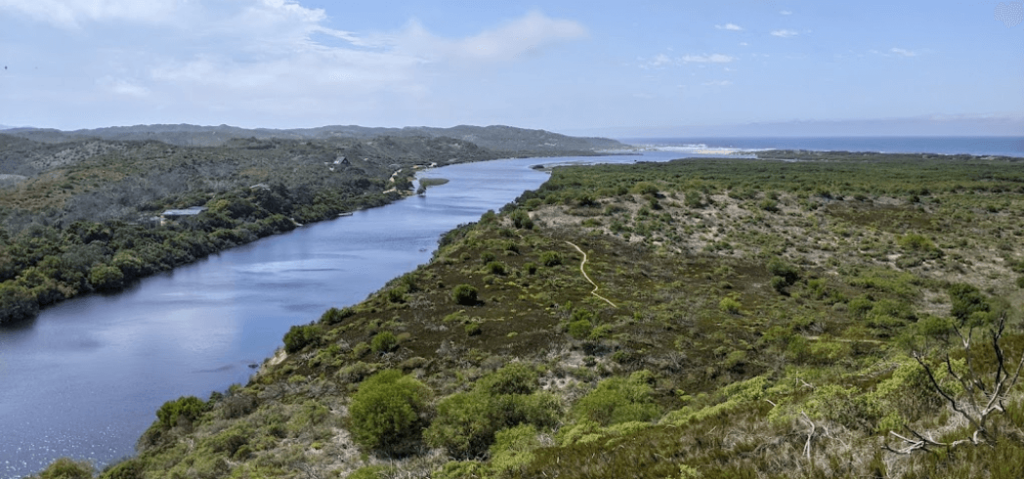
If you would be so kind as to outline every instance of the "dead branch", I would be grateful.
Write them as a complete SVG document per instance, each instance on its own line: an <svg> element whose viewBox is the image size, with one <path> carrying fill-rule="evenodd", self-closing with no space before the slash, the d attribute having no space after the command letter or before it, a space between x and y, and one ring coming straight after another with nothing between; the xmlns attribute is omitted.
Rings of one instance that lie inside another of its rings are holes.
<svg viewBox="0 0 1024 479"><path fill-rule="evenodd" d="M930 447L952 448L965 444L979 445L984 444L992 444L996 439L988 426L995 412L1005 412L1004 403L1008 393L1018 382L1024 363L1024 350L1011 376L1006 366L1006 357L1000 342L1005 329L1006 316L1004 312L989 332L991 343L996 359L996 370L990 382L986 382L986 378L975 370L971 346L974 326L969 327L965 335L961 327L954 326L954 332L959 338L965 353L965 371L959 374L953 366L949 352L943 359L947 374L958 382L964 390L963 394L958 396L940 384L932 368L919 352L911 355L924 370L934 391L939 394L952 409L969 423L974 430L970 438L962 439L947 443L942 443L910 429L913 439L901 435L892 430L889 434L898 438L905 444L900 448L894 448L888 444L883 444L883 449L893 453L906 455L919 451L928 451Z"/></svg>

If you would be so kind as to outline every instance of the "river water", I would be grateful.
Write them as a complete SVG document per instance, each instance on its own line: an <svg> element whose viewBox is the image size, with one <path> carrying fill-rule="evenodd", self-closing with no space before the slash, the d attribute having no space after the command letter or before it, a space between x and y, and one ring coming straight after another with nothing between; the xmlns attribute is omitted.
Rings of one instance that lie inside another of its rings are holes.
<svg viewBox="0 0 1024 479"><path fill-rule="evenodd" d="M154 420L156 411L163 402L188 394L204 398L235 383L245 383L254 371L249 367L272 355L290 326L314 321L326 308L354 305L395 277L428 262L441 234L460 224L477 220L488 209L497 209L546 180L547 174L529 168L535 164L600 163L631 163L635 161L664 161L679 156L678 152L651 152L638 156L503 160L450 166L424 171L420 177L448 178L450 183L429 188L424 197L413 197L331 221L314 224L221 253L177 269L145 279L121 294L80 297L47 309L31 322L0 326L0 478L7 479L34 473L59 456L91 460L99 466L133 454L135 441Z"/></svg>

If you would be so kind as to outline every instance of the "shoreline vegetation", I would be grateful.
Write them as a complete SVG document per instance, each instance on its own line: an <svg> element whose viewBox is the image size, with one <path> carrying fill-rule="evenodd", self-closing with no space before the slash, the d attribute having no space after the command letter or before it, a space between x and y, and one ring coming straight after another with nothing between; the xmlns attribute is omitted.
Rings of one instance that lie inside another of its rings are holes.
<svg viewBox="0 0 1024 479"><path fill-rule="evenodd" d="M432 262L396 279L357 306L329 310L310 324L295 326L284 336L284 348L246 383L203 399L188 396L166 403L139 442L138 455L104 469L103 478L321 477L526 478L556 477L748 478L889 477L1014 478L1024 476L1024 397L1018 379L1024 355L1024 249L1024 159L791 151L772 152L761 159L688 159L684 161L556 168L547 182L503 208L443 235ZM69 469L92 475L89 464L60 460L38 476L46 479Z"/></svg>
<svg viewBox="0 0 1024 479"><path fill-rule="evenodd" d="M366 129L351 130L358 138L342 136L345 132L329 129L297 134L292 131L229 129L183 125L150 126L67 132L33 129L6 130L0 136L0 171L4 171L0 203L0 323L29 319L48 305L86 293L116 293L141 278L185 264L226 249L314 222L336 218L360 209L381 206L411 194L415 168L521 156L588 155L617 141L573 138L541 131L506 127L435 129L426 132L398 131L399 136L369 136ZM513 151L483 148L474 142L438 136L446 132L473 133L489 145L516 147ZM203 207L202 213L183 215L169 210ZM546 140L542 147L532 147L539 137Z"/></svg>

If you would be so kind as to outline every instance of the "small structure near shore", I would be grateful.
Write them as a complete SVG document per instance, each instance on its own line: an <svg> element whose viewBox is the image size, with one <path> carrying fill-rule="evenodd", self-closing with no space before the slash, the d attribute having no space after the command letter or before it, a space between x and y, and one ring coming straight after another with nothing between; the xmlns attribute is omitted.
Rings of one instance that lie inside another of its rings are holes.
<svg viewBox="0 0 1024 479"><path fill-rule="evenodd" d="M197 215L208 209L206 206L193 206L185 209L170 209L163 212L160 217L160 222L162 226L169 220L175 220L184 217Z"/></svg>

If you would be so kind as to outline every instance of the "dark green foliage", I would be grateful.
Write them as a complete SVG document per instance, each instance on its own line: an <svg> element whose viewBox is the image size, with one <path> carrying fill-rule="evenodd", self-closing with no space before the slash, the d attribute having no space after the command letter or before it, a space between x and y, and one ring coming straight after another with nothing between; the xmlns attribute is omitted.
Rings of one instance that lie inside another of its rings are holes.
<svg viewBox="0 0 1024 479"><path fill-rule="evenodd" d="M396 370L388 370L373 375L361 383L357 392L352 398L349 409L350 415L350 429L356 442L367 449L401 452L417 440L426 422L424 416L431 394L429 389L419 381Z"/></svg>
<svg viewBox="0 0 1024 479"><path fill-rule="evenodd" d="M478 304L478 293L476 288L467 284L458 284L452 291L452 300L456 303L461 305L472 306Z"/></svg>
<svg viewBox="0 0 1024 479"><path fill-rule="evenodd" d="M91 463L87 461L77 461L64 457L56 460L39 473L39 479L91 479L93 476L94 469Z"/></svg>
<svg viewBox="0 0 1024 479"><path fill-rule="evenodd" d="M480 456L493 441L493 436L502 423L501 414L493 397L481 392L456 393L442 400L437 406L437 416L424 433L424 441L432 447L442 447L452 456L458 458L470 458Z"/></svg>
<svg viewBox="0 0 1024 479"><path fill-rule="evenodd" d="M183 396L176 400L165 402L157 412L158 424L165 429L169 429L178 426L189 426L203 414L208 408L207 404L194 396Z"/></svg>
<svg viewBox="0 0 1024 479"><path fill-rule="evenodd" d="M394 473L395 469L393 466L381 464L382 465L375 465L362 467L354 471L349 476L348 474L347 479L380 479L386 477L390 477L390 475Z"/></svg>
<svg viewBox="0 0 1024 479"><path fill-rule="evenodd" d="M541 254L540 259L541 264L545 266L550 267L556 266L562 264L562 259L561 255L557 252L553 251L546 251Z"/></svg>
<svg viewBox="0 0 1024 479"><path fill-rule="evenodd" d="M373 352L380 354L394 351L398 346L398 339L391 331L384 331L375 335L371 341L371 348Z"/></svg>
<svg viewBox="0 0 1024 479"><path fill-rule="evenodd" d="M538 389L538 374L534 368L524 363L515 362L505 366L477 381L474 388L489 395L524 394L531 394Z"/></svg>
<svg viewBox="0 0 1024 479"><path fill-rule="evenodd" d="M389 303L401 303L405 302L405 292L401 289L395 288L387 290L386 296Z"/></svg>
<svg viewBox="0 0 1024 479"><path fill-rule="evenodd" d="M785 289L791 284L784 277L778 276L772 276L769 283L772 288L776 291L780 293L785 293Z"/></svg>
<svg viewBox="0 0 1024 479"><path fill-rule="evenodd" d="M143 462L135 458L131 458L116 464L103 471L100 477L103 479L142 479L145 468Z"/></svg>
<svg viewBox="0 0 1024 479"><path fill-rule="evenodd" d="M648 383L650 379L649 373L643 371L632 374L629 378L615 377L604 380L599 383L597 388L579 400L572 408L572 415L578 421L589 420L605 426L630 421L650 421L660 415L660 408L654 403L651 395L652 389Z"/></svg>
<svg viewBox="0 0 1024 479"><path fill-rule="evenodd" d="M501 262L497 261L490 261L485 267L488 273L496 275L505 275L507 272L505 264Z"/></svg>
<svg viewBox="0 0 1024 479"><path fill-rule="evenodd" d="M522 209L516 209L510 216L514 226L520 229L525 229L529 230L534 228L534 224L533 220L530 217L527 211Z"/></svg>
<svg viewBox="0 0 1024 479"><path fill-rule="evenodd" d="M90 275L90 282L96 290L105 291L115 291L121 289L123 285L124 276L122 272L118 267L110 265L103 265L92 268Z"/></svg>
<svg viewBox="0 0 1024 479"><path fill-rule="evenodd" d="M347 307L340 309L333 307L325 312L320 318L320 323L327 325L335 325L339 324L346 319L355 315L354 309Z"/></svg>
<svg viewBox="0 0 1024 479"><path fill-rule="evenodd" d="M0 322L21 319L33 316L38 312L38 303L35 297L26 288L15 284L4 283L0 285Z"/></svg>
<svg viewBox="0 0 1024 479"><path fill-rule="evenodd" d="M963 283L958 283L950 286L947 290L949 296L952 303L951 311L951 315L961 323L965 322L977 313L982 313L990 311L990 306L981 293L975 286Z"/></svg>
<svg viewBox="0 0 1024 479"><path fill-rule="evenodd" d="M476 336L482 334L482 329L479 323L470 323L465 325L464 329L467 336Z"/></svg>
<svg viewBox="0 0 1024 479"><path fill-rule="evenodd" d="M307 325L298 325L292 326L283 338L286 352L291 353L300 351L309 345L319 341L320 333L319 329L312 323Z"/></svg>
<svg viewBox="0 0 1024 479"><path fill-rule="evenodd" d="M799 272L796 267L788 263L784 260L776 257L770 260L767 266L769 273L776 277L784 279L787 284L790 285L794 284L799 278Z"/></svg>
<svg viewBox="0 0 1024 479"><path fill-rule="evenodd" d="M561 408L558 398L547 393L536 392L539 386L537 372L526 364L512 363L478 380L472 392L458 393L444 399L438 404L437 415L430 427L424 433L424 439L429 446L445 448L451 456L458 458L469 458L483 456L494 441L496 433L502 429L522 424L530 424L537 427L552 427L557 421Z"/></svg>
<svg viewBox="0 0 1024 479"><path fill-rule="evenodd" d="M586 339L590 334L593 329L593 324L589 321L584 319L569 323L568 330L569 335L578 340Z"/></svg>

